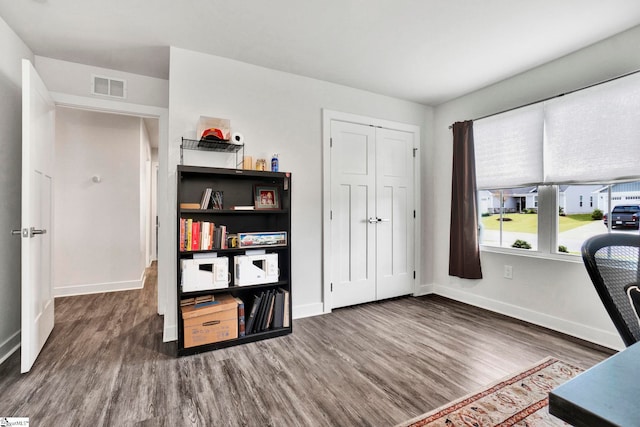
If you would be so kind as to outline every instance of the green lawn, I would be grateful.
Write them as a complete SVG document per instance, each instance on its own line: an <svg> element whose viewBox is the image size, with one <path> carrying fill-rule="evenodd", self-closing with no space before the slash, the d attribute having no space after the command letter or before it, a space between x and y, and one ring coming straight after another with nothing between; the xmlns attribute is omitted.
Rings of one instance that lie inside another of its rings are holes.
<svg viewBox="0 0 640 427"><path fill-rule="evenodd" d="M503 230L508 232L513 231L529 233L537 233L537 214L519 214L506 214L502 217L511 219L511 221L503 221ZM587 214L578 214L563 216L559 216L559 232L567 231L584 225L588 222L592 222L591 213ZM482 217L482 223L485 229L492 230L499 230L500 226L499 216L498 214L487 217Z"/></svg>

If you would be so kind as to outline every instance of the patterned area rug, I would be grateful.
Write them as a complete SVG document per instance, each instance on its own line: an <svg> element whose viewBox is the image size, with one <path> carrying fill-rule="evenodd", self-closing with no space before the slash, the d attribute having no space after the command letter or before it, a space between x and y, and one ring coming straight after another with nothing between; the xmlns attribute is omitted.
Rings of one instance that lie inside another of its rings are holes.
<svg viewBox="0 0 640 427"><path fill-rule="evenodd" d="M553 358L549 356L532 367L521 372L502 379L479 392L474 393L401 424L397 427L437 427L472 426L476 427L499 426L564 426L569 425L548 413L548 393L557 386L580 373L583 370Z"/></svg>

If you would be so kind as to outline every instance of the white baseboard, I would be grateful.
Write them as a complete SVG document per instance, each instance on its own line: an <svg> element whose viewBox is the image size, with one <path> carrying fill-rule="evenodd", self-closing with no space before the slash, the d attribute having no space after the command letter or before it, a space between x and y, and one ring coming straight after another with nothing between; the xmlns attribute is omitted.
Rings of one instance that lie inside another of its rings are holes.
<svg viewBox="0 0 640 427"><path fill-rule="evenodd" d="M433 284L420 284L422 285L417 285L414 293L413 296L421 296L434 293L434 288Z"/></svg>
<svg viewBox="0 0 640 427"><path fill-rule="evenodd" d="M624 349L623 343L618 335L607 331L590 327L571 321L495 300L473 294L449 287L440 286L436 285L434 291L435 294L485 309L547 328L616 350L620 350Z"/></svg>
<svg viewBox="0 0 640 427"><path fill-rule="evenodd" d="M127 281L111 282L92 284L69 285L65 286L55 286L53 289L54 297L63 297L99 293L121 291L127 290L142 289L144 284L145 277L145 273L144 271L139 279Z"/></svg>
<svg viewBox="0 0 640 427"><path fill-rule="evenodd" d="M323 303L319 302L320 303L315 303L303 305L296 305L292 307L292 318L297 319L319 315L324 314L324 307Z"/></svg>
<svg viewBox="0 0 640 427"><path fill-rule="evenodd" d="M0 365L13 354L20 347L21 343L21 334L19 330L8 338L8 339L1 343L0 344Z"/></svg>
<svg viewBox="0 0 640 427"><path fill-rule="evenodd" d="M178 339L177 334L177 326L175 325L166 325L163 332L163 342L168 342L175 341Z"/></svg>

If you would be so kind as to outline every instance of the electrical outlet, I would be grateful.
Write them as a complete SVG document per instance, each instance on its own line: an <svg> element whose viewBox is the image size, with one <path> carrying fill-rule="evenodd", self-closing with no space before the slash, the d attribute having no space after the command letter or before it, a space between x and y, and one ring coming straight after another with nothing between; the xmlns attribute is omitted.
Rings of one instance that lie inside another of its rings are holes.
<svg viewBox="0 0 640 427"><path fill-rule="evenodd" d="M513 267L510 265L504 265L504 278L511 279L513 278Z"/></svg>

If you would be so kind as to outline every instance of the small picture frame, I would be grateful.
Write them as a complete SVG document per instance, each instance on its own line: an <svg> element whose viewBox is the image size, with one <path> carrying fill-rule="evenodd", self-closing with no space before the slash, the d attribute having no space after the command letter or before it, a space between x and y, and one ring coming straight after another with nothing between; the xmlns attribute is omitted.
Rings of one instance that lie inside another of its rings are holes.
<svg viewBox="0 0 640 427"><path fill-rule="evenodd" d="M280 209L280 202L278 188L270 186L255 186L254 191L254 204L256 210L261 209L265 210L272 209Z"/></svg>

